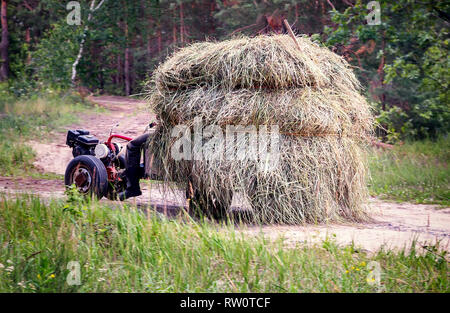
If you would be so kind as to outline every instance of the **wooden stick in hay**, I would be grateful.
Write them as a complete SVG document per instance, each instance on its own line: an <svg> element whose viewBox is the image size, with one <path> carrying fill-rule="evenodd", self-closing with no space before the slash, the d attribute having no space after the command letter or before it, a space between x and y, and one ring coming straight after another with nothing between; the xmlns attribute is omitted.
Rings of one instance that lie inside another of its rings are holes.
<svg viewBox="0 0 450 313"><path fill-rule="evenodd" d="M294 41L298 49L301 51L300 45L299 45L298 41L297 41L294 33L293 32L293 31L288 22L287 19L284 19L283 21L287 29L290 36Z"/></svg>
<svg viewBox="0 0 450 313"><path fill-rule="evenodd" d="M283 21L285 26L287 29L290 37L292 38L300 52L302 51L302 50L298 42L294 33L287 20L288 19L284 19ZM322 87L322 83L318 82L318 87Z"/></svg>

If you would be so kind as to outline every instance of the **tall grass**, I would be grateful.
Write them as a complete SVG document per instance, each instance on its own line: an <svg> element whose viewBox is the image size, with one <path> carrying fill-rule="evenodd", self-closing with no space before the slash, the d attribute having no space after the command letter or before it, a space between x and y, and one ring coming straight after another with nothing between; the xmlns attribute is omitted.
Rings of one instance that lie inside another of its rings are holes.
<svg viewBox="0 0 450 313"><path fill-rule="evenodd" d="M187 218L168 220L153 213L146 214L133 207L110 208L98 203L89 204L72 195L66 202L56 201L45 204L35 197L22 196L14 200L0 199L0 292L233 292L373 292L377 291L398 292L449 292L448 275L448 264L445 260L445 254L434 249L420 256L413 250L405 252L380 251L370 257L352 246L340 248L331 239L315 246L298 245L294 248L286 248L281 240L273 242L260 237L245 238L243 234L232 226L221 226L204 222L195 222ZM70 261L78 261L81 267L81 285L69 286L66 281L69 271L66 267ZM367 283L369 261L378 261L381 268L381 284L378 288Z"/></svg>
<svg viewBox="0 0 450 313"><path fill-rule="evenodd" d="M378 195L384 198L393 199L401 201L414 201L418 203L435 203L450 206L450 170L449 166L450 156L450 138L447 136L434 141L428 140L411 142L407 142L402 145L396 145L392 151L373 151L370 158L370 167L371 173L370 190L373 195Z"/></svg>
<svg viewBox="0 0 450 313"><path fill-rule="evenodd" d="M50 90L44 93L39 96L35 95L29 98L17 98L11 95L3 97L0 102L0 175L3 176L29 174L33 168L32 163L34 154L31 148L24 143L28 140L35 139L42 141L52 131L59 130L61 126L73 123L77 120L75 113L82 111L86 111L88 107L78 95L69 93L55 93ZM6 92L0 90L2 96Z"/></svg>

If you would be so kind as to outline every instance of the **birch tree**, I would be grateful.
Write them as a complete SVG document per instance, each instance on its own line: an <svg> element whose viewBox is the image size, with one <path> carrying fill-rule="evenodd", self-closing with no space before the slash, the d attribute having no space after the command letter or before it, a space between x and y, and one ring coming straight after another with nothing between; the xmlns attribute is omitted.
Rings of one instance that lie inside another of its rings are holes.
<svg viewBox="0 0 450 313"><path fill-rule="evenodd" d="M88 17L84 29L82 36L82 39L80 43L80 46L78 54L72 66L72 73L71 78L72 86L76 86L77 67L82 57L88 31L89 31L89 24L92 19L94 13L104 4L105 0L101 0L96 7L96 0L92 0L90 5Z"/></svg>

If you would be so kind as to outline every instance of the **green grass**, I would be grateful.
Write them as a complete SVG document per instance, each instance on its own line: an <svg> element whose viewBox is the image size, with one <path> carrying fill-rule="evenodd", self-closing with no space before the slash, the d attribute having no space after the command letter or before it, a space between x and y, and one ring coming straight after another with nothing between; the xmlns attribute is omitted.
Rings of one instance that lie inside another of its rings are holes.
<svg viewBox="0 0 450 313"><path fill-rule="evenodd" d="M33 139L40 140L48 136L51 131L60 131L62 126L71 124L77 121L76 113L83 112L94 109L93 107L83 102L81 98L75 94L65 93L58 94L49 91L39 96L34 96L28 99L16 98L12 96L4 97L0 101L0 176L17 176L30 175L39 176L39 174L33 167L32 163L35 156L32 149L23 142ZM42 178L46 178L44 174Z"/></svg>
<svg viewBox="0 0 450 313"><path fill-rule="evenodd" d="M286 248L281 240L272 242L260 237L246 237L231 226L221 226L204 222L198 223L187 218L171 220L158 216L154 213L146 215L134 207L110 208L99 203L88 204L79 200L77 194L72 194L65 202L61 200L43 204L37 197L19 196L14 200L3 197L0 201L0 292L377 292L449 292L448 266L445 253L432 246L427 253L380 251L370 256L353 246L339 247L330 239L315 246L298 245L294 248ZM80 263L81 286L69 286L66 281L69 271L66 267L71 260ZM367 283L370 261L379 262L381 270L381 284L378 288Z"/></svg>
<svg viewBox="0 0 450 313"><path fill-rule="evenodd" d="M371 178L369 187L372 195L377 195L385 199L391 199L399 201L407 201L419 203L433 203L448 206L450 205L450 170L449 166L450 154L450 137L441 138L436 141L429 140L412 142L407 142L402 145L396 145L393 150L379 151L375 150L371 153L369 162L371 173Z"/></svg>

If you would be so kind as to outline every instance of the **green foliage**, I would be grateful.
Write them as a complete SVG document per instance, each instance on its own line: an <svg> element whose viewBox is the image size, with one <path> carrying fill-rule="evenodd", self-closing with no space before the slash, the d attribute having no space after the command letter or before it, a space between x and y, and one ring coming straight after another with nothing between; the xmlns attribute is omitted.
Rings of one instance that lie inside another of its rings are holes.
<svg viewBox="0 0 450 313"><path fill-rule="evenodd" d="M379 151L373 151L370 155L370 162L371 178L369 186L371 193L387 199L392 199L402 201L413 201L417 203L433 203L450 206L450 171L449 167L450 157L450 138L447 136L434 141L428 140L412 142L407 142L402 145L395 145L393 150Z"/></svg>
<svg viewBox="0 0 450 313"><path fill-rule="evenodd" d="M63 210L68 204L61 201L55 201L45 204L37 198L23 196L14 200L0 199L0 246L0 292L378 292L449 292L448 273L448 264L445 251L436 246L430 247L421 254L415 250L395 252L383 249L371 255L361 252L357 246L339 247L331 237L314 247L302 244L287 248L282 240L270 241L261 236L249 237L230 226L218 227L205 222L197 223L190 220L168 220L148 211L147 216L135 207L112 208L94 202L86 210L85 203L69 203L73 210ZM80 262L81 285L69 286L66 281L69 271L66 267L71 260ZM367 283L369 271L368 265L370 261L378 261L382 270L380 288Z"/></svg>
<svg viewBox="0 0 450 313"><path fill-rule="evenodd" d="M431 1L424 2L405 0L399 1L379 1L381 5L381 25L367 25L365 20L368 13L365 2L358 0L354 7L349 7L342 12L336 11L332 12L332 21L337 25L333 28L326 27L327 41L328 46L340 47L358 67L358 73L364 84L370 88L370 96L375 98L380 105L379 120L382 125L400 138L417 138L434 137L448 133L450 126L449 92L450 68L448 21L444 13L450 10L449 2ZM368 45L372 40L375 44L375 51L356 54L357 50L364 45Z"/></svg>
<svg viewBox="0 0 450 313"><path fill-rule="evenodd" d="M125 48L129 50L130 81L131 87L136 93L140 91L141 82L148 78L154 68L171 52L181 46L197 41L226 38L236 30L242 29L241 33L254 35L263 29L270 32L271 28L267 28L267 17L272 16L277 19L276 25L281 26L282 16L287 17L292 23L295 31L311 34L321 31L324 23L329 20L325 6L312 3L306 0L293 1L289 0L265 1L215 1L193 0L174 1L160 0L142 1L138 0L118 1L105 1L102 7L94 13L89 26L87 19L90 1L80 1L81 5L82 21L81 25L67 25L66 18L68 12L61 1L47 0L31 3L32 11L16 0L10 6L9 19L12 41L10 49L11 63L14 79L28 81L32 80L40 84L61 87L67 86L69 82L71 66L77 55L85 25L89 27L83 56L78 66L78 71L81 84L94 90L123 94L125 75Z"/></svg>
<svg viewBox="0 0 450 313"><path fill-rule="evenodd" d="M39 82L44 82L54 88L69 88L71 81L71 76L72 66L78 52L82 28L80 27L75 28L67 24L64 20L57 24L53 24L37 45L35 50L32 54L32 61L30 65L33 69L34 75Z"/></svg>

